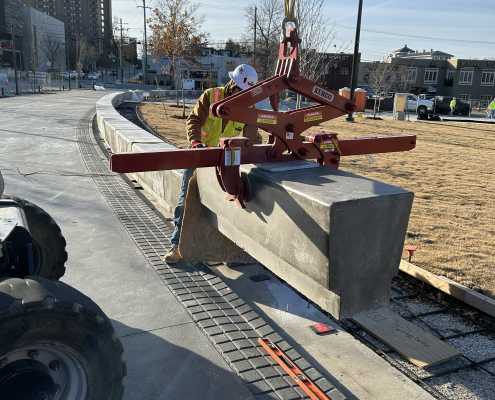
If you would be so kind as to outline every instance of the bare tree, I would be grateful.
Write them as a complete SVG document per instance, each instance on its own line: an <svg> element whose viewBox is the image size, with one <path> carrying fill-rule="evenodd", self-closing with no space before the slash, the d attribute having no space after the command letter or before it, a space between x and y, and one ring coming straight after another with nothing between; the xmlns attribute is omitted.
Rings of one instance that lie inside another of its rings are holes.
<svg viewBox="0 0 495 400"><path fill-rule="evenodd" d="M381 100L393 92L407 89L407 69L405 66L386 62L374 62L368 65L368 72L366 75L366 82L373 90L375 94L374 99L374 117L376 117L376 113L380 111L381 104Z"/></svg>
<svg viewBox="0 0 495 400"><path fill-rule="evenodd" d="M189 0L159 0L158 5L154 10L149 22L152 33L151 40L154 55L160 57L164 56L169 58L171 62L171 74L176 89L179 89L178 80L180 77L180 60L189 57L194 57L202 46L206 44L206 34L201 31L201 18L196 16L196 12L198 5Z"/></svg>
<svg viewBox="0 0 495 400"><path fill-rule="evenodd" d="M98 57L97 55L97 51L94 45L87 40L87 39L83 37L76 42L77 48L76 50L77 54L77 71L80 72L85 68L96 63Z"/></svg>
<svg viewBox="0 0 495 400"><path fill-rule="evenodd" d="M41 50L50 64L49 69L56 70L59 59L64 49L64 44L56 37L47 33L43 38L41 44Z"/></svg>
<svg viewBox="0 0 495 400"><path fill-rule="evenodd" d="M326 0L298 0L295 15L299 25L299 35L301 39L300 58L300 68L303 75L309 79L316 81L320 81L324 74L328 72L327 65L330 60L327 55L335 41L335 29L333 25L329 24L328 19L325 15L324 8Z"/></svg>
<svg viewBox="0 0 495 400"><path fill-rule="evenodd" d="M299 0L294 11L294 16L298 22L298 30L301 40L299 60L301 72L310 79L318 81L328 72L327 65L329 61L328 52L335 47L334 51L343 51L343 46L336 50L335 41L335 30L333 25L329 24L324 11L326 0ZM253 34L255 14L255 7L257 7L257 50L258 70L263 78L269 77L273 71L278 57L278 48L282 31L282 22L285 16L282 0L255 0L247 9L246 14L248 21L248 36Z"/></svg>
<svg viewBox="0 0 495 400"><path fill-rule="evenodd" d="M257 63L256 67L261 78L267 78L273 73L278 56L278 49L281 30L281 26L284 16L282 4L281 0L255 0L246 10L246 16L248 20L248 27L247 32L248 36L247 40L253 37L255 22L255 6L257 10L256 26L257 32L256 55Z"/></svg>

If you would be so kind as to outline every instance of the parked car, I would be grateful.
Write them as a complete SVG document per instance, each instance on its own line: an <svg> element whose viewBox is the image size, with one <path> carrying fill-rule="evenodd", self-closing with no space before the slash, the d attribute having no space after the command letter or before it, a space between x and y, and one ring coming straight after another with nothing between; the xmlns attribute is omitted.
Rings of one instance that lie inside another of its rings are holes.
<svg viewBox="0 0 495 400"><path fill-rule="evenodd" d="M434 112L434 102L425 98L419 97L413 94L408 94L407 101L407 111L416 113L419 115L427 115Z"/></svg>
<svg viewBox="0 0 495 400"><path fill-rule="evenodd" d="M75 79L79 76L78 75L77 71L65 71L63 75L65 79Z"/></svg>
<svg viewBox="0 0 495 400"><path fill-rule="evenodd" d="M92 72L87 75L87 79L92 80L97 80L101 78L101 73L99 72Z"/></svg>
<svg viewBox="0 0 495 400"><path fill-rule="evenodd" d="M450 109L450 103L453 97L447 96L437 96L435 99L435 113L441 115L449 115L451 110ZM469 116L470 112L470 106L467 102L457 99L457 103L456 108L453 115L464 116Z"/></svg>
<svg viewBox="0 0 495 400"><path fill-rule="evenodd" d="M9 81L7 73L0 73L0 85L6 85L10 82Z"/></svg>

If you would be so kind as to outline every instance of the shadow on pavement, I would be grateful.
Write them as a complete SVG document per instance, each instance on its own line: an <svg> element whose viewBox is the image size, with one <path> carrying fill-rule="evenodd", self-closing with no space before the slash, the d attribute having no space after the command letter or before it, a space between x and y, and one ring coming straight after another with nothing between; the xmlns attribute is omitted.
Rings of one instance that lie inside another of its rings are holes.
<svg viewBox="0 0 495 400"><path fill-rule="evenodd" d="M113 326L120 331L131 332L120 338L124 347L124 355L127 366L127 376L125 380L125 387L124 400L192 400L196 399L207 400L250 400L254 398L241 378L227 368L222 368L223 361L206 338L196 327L193 322L151 331L145 331L127 326L113 319ZM211 356L211 360L202 355Z"/></svg>

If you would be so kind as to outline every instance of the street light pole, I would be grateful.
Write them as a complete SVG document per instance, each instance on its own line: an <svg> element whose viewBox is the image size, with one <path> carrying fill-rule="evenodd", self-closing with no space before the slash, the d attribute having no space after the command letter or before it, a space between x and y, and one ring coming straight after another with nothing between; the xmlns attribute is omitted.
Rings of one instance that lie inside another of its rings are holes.
<svg viewBox="0 0 495 400"><path fill-rule="evenodd" d="M363 0L359 0L358 13L356 30L354 51L353 60L352 70L351 93L351 99L354 99L354 96L357 85L359 70L359 65L360 61L359 52L360 40L361 26L362 14ZM354 122L353 114L354 113L350 112L346 120L349 122Z"/></svg>
<svg viewBox="0 0 495 400"><path fill-rule="evenodd" d="M15 78L15 85L16 95L19 95L18 75L17 66L17 57L16 46L15 37L14 26L12 23L11 28L11 43L13 58L13 62Z"/></svg>
<svg viewBox="0 0 495 400"><path fill-rule="evenodd" d="M257 12L257 8L255 5L254 14L254 32L253 51L253 67L257 68L256 67L256 62L257 42L257 16L258 18Z"/></svg>
<svg viewBox="0 0 495 400"><path fill-rule="evenodd" d="M143 82L144 86L146 84L147 74L148 56L147 58L147 29L146 10L147 8L151 8L146 6L146 0L143 0L143 6L136 6L139 8L143 7L144 23L144 46L143 53L144 51L143 58L144 62L143 69Z"/></svg>

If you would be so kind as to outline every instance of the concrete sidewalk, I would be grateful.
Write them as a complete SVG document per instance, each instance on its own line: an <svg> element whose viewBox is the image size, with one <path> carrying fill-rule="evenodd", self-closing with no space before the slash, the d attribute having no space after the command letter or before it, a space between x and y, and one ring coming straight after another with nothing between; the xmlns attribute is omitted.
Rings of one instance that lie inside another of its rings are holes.
<svg viewBox="0 0 495 400"><path fill-rule="evenodd" d="M241 380L234 374L169 290L158 279L96 188L82 163L75 135L75 128L81 119L94 109L95 103L102 93L86 91L72 91L56 94L0 99L0 169L5 178L6 192L28 199L46 209L60 224L68 243L69 258L66 276L62 279L90 296L111 318L124 345L128 369L125 388L125 399L133 400L178 399L252 399L251 395Z"/></svg>

